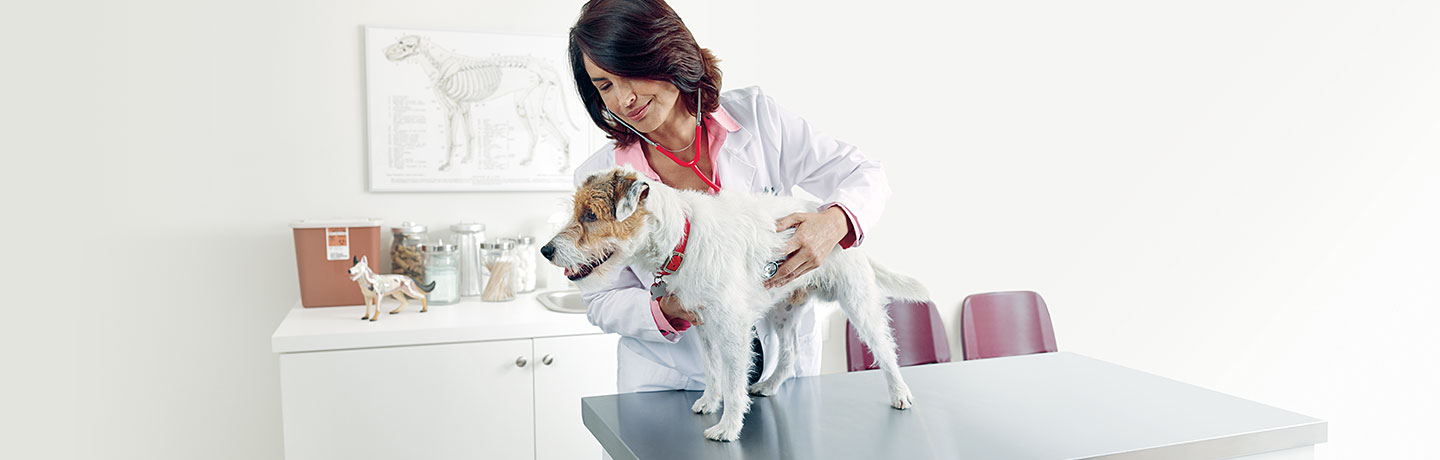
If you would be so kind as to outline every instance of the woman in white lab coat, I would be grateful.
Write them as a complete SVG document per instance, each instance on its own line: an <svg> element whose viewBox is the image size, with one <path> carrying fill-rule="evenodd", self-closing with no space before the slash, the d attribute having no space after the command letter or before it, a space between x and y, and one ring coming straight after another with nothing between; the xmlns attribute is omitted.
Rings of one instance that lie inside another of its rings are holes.
<svg viewBox="0 0 1440 460"><path fill-rule="evenodd" d="M798 116L782 108L756 86L720 93L721 75L715 56L698 45L679 17L661 0L594 0L586 3L569 37L570 61L580 96L592 120L612 139L576 170L576 184L592 172L627 164L651 178L676 188L715 192L720 188L789 195L795 185L825 202L813 212L793 214L777 221L777 229L797 228L785 249L790 256L766 285L781 285L818 265L838 243L842 248L856 247L877 221L891 192L881 165L852 146L824 134ZM619 334L617 391L703 390L705 381L699 341L684 334L695 318L682 310L671 295L654 302L649 293L655 274L632 268L622 269L608 287L582 293L590 321L605 331ZM820 343L813 304L799 318L796 369L798 377L819 374ZM779 341L770 325L763 322L755 327L759 350L774 350ZM774 373L774 359L763 359L763 371L750 377L752 381ZM698 127L696 113L705 114Z"/></svg>

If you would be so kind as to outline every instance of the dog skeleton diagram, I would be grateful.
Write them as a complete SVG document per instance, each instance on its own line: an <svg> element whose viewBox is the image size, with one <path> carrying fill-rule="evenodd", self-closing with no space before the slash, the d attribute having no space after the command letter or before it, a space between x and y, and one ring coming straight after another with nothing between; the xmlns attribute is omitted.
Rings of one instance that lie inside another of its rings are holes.
<svg viewBox="0 0 1440 460"><path fill-rule="evenodd" d="M552 139L561 149L557 172L569 171L571 147L570 133L581 131L568 114L558 75L553 68L538 58L521 55L499 55L487 57L466 56L445 48L422 36L406 35L384 49L385 58L393 62L410 62L420 66L428 78L436 97L445 113L447 146L444 161L438 170L446 171L455 166L457 154L457 138L463 136L465 152L462 164L472 163L477 148L475 128L471 123L471 105L497 100L513 94L514 109L528 136L528 147L521 155L520 166L529 166L535 159L536 146L544 138ZM498 164L487 151L485 165L492 166Z"/></svg>

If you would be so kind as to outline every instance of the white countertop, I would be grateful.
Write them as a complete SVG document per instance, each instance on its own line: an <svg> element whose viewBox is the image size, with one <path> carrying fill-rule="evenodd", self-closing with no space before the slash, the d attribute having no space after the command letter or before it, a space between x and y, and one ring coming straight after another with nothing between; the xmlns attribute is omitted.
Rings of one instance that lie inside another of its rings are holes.
<svg viewBox="0 0 1440 460"><path fill-rule="evenodd" d="M561 336L603 333L600 329L590 323L584 314L560 313L548 310L537 301L536 296L544 290L519 295L509 302L482 302L475 298L465 298L459 303L448 305L431 305L428 312L420 313L420 303L414 300L401 314L387 314L400 304L392 299L381 304L382 312L378 321L361 321L365 306L303 308L298 301L272 335L272 353L289 353L348 349Z"/></svg>

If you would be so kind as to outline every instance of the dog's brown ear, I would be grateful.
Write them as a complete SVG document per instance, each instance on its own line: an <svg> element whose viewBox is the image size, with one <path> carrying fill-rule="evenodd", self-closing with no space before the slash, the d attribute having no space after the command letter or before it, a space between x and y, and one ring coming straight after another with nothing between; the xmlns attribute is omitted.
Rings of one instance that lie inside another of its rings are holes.
<svg viewBox="0 0 1440 460"><path fill-rule="evenodd" d="M614 213L616 222L622 222L632 215L641 205L648 196L649 186L644 179L632 179L628 177L618 178L616 185L616 194L620 196L616 201Z"/></svg>

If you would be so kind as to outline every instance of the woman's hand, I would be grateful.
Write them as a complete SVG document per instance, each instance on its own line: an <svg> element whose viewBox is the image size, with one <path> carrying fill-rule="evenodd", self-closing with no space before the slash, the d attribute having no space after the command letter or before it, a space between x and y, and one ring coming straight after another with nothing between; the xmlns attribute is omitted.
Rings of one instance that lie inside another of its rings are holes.
<svg viewBox="0 0 1440 460"><path fill-rule="evenodd" d="M693 325L704 325L697 313L685 310L677 298L672 295L666 295L659 299L659 305L662 313L667 320L671 320L673 327L675 324L673 320L678 319L687 321ZM684 329L677 327L677 330L684 330ZM701 306L696 310L705 308Z"/></svg>
<svg viewBox="0 0 1440 460"><path fill-rule="evenodd" d="M816 213L794 213L777 220L776 232L795 227L795 233L785 244L781 251L789 257L764 285L768 289L784 285L796 278L818 267L834 248L849 231L848 221L843 210L838 205Z"/></svg>

